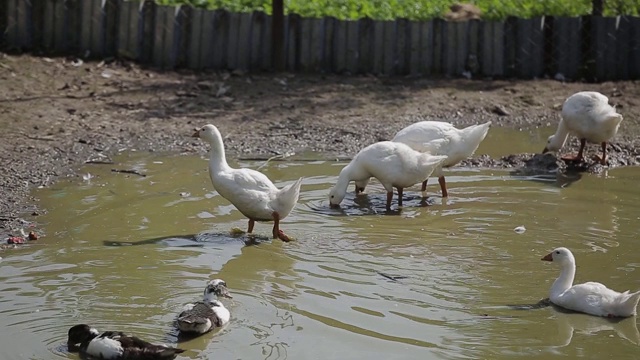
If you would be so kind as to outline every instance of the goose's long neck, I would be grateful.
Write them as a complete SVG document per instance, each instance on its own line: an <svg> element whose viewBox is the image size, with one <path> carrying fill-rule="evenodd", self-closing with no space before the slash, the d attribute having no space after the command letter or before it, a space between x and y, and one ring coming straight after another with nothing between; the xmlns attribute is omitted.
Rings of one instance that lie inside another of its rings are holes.
<svg viewBox="0 0 640 360"><path fill-rule="evenodd" d="M351 163L350 163L342 169L340 173L337 181L335 185L335 189L341 194L346 194L347 190L349 184L352 179L352 168Z"/></svg>
<svg viewBox="0 0 640 360"><path fill-rule="evenodd" d="M574 261L570 261L562 264L561 274L555 281L551 288L551 298L554 294L557 295L561 294L572 286L575 276L576 266Z"/></svg>
<svg viewBox="0 0 640 360"><path fill-rule="evenodd" d="M567 128L563 119L561 119L559 123L556 131L554 135L553 140L555 147L555 148L559 149L563 147L568 137L569 133L569 129Z"/></svg>
<svg viewBox="0 0 640 360"><path fill-rule="evenodd" d="M211 147L210 154L210 167L211 171L215 172L222 171L226 170L230 168L226 160L224 146L222 138L219 133L215 135L210 143Z"/></svg>

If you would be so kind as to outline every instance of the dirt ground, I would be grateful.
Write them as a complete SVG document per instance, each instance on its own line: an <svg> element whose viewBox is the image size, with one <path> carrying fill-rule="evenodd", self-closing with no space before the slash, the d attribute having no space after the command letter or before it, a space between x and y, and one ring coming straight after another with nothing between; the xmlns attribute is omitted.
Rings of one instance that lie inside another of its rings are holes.
<svg viewBox="0 0 640 360"><path fill-rule="evenodd" d="M4 171L0 181L0 242L26 224L37 222L37 215L45 212L29 194L31 187L49 186L61 177L78 176L76 170L87 161L104 161L117 152L129 149L145 151L206 152L204 143L190 137L194 127L210 123L217 125L223 134L228 153L232 156L271 156L290 152L315 151L338 156L352 157L360 148L376 141L390 139L396 131L415 121L426 119L451 121L456 127L491 120L495 126L525 128L557 124L560 106L566 97L580 90L595 90L607 95L625 117L618 135L610 147L610 166L635 165L640 162L636 148L640 126L640 81L593 84L564 83L553 80L524 81L410 78L288 74L194 73L189 71L159 72L126 62L85 62L69 58L49 58L0 54L0 162ZM533 154L517 154L494 160L484 156L466 162L470 166L499 167L527 166ZM575 139L564 151L575 150ZM542 160L556 164L554 156Z"/></svg>

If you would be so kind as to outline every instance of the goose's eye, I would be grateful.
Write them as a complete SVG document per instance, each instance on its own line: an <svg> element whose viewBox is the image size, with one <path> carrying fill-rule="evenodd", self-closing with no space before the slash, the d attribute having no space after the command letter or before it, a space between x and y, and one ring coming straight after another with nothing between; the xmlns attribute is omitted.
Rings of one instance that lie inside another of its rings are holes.
<svg viewBox="0 0 640 360"><path fill-rule="evenodd" d="M560 254L560 251L556 251L556 254Z"/></svg>
<svg viewBox="0 0 640 360"><path fill-rule="evenodd" d="M334 195L332 195L329 197L333 199L334 197Z"/></svg>

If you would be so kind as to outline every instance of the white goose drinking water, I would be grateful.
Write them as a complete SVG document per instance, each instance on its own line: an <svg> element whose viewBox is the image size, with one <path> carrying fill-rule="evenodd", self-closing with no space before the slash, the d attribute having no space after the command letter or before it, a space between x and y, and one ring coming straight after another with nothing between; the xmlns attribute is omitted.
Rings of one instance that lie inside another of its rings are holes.
<svg viewBox="0 0 640 360"><path fill-rule="evenodd" d="M442 165L435 169L434 173L438 178L443 197L447 197L448 193L443 168L448 168L473 155L486 136L491 125L490 121L483 124L476 125L472 125L462 129L458 129L449 123L438 121L421 121L408 126L398 132L391 141L406 144L416 151L428 153L432 155L443 155L447 156ZM368 179L363 181L356 181L356 194L363 191L368 183ZM422 186L422 196L426 198L427 179L423 179Z"/></svg>
<svg viewBox="0 0 640 360"><path fill-rule="evenodd" d="M208 142L211 146L209 165L210 178L215 189L222 197L229 201L245 216L249 219L247 232L252 233L256 221L274 221L272 232L273 236L287 242L291 239L279 228L280 221L288 216L298 201L302 178L291 184L278 189L266 175L253 169L235 169L229 166L226 160L224 146L221 134L214 125L208 124L195 131L192 137L198 137Z"/></svg>
<svg viewBox="0 0 640 360"><path fill-rule="evenodd" d="M92 359L119 360L142 360L146 359L167 360L175 359L177 355L184 352L186 350L160 345L155 345L140 339L134 336L129 336L122 332L107 331L102 333L86 324L79 324L70 328L68 332L68 350L71 352L79 351L83 358L88 356Z"/></svg>
<svg viewBox="0 0 640 360"><path fill-rule="evenodd" d="M602 165L606 165L606 146L608 141L615 136L624 117L616 112L615 108L608 104L608 97L598 92L585 91L576 93L567 98L562 107L561 118L555 133L549 137L543 153L550 151L559 151L564 145L570 133L580 138L580 146L577 156L563 156L562 160L580 162L583 158L583 152L587 141L601 145L602 151L602 157L598 159Z"/></svg>
<svg viewBox="0 0 640 360"><path fill-rule="evenodd" d="M230 319L230 311L217 299L220 297L232 298L229 293L225 282L220 279L215 279L208 282L205 288L203 300L195 303L186 304L178 316L176 323L178 328L182 334L191 335L198 335L206 333L216 328L222 327L228 323Z"/></svg>
<svg viewBox="0 0 640 360"><path fill-rule="evenodd" d="M594 282L589 282L581 284L573 285L576 269L576 264L574 256L569 249L562 247L555 249L540 260L558 263L561 267L561 274L555 281L552 286L550 292L550 301L559 306L571 310L604 317L628 317L636 314L636 308L640 299L640 291L633 293L626 291L622 293L612 290L600 283Z"/></svg>
<svg viewBox="0 0 640 360"><path fill-rule="evenodd" d="M416 151L407 145L400 143L388 141L383 141L368 146L363 149L342 169L335 185L330 191L330 206L338 206L345 197L349 183L353 181L363 181L375 176L387 192L386 210L390 210L393 196L393 187L398 189L398 205L402 206L403 189L421 182L429 177L436 167L440 165L445 160L447 156L436 156Z"/></svg>

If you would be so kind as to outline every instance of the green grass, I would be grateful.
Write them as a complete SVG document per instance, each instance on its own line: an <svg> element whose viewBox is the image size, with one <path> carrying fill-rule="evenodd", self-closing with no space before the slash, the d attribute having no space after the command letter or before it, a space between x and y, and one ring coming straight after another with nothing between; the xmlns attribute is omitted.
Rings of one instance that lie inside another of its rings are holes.
<svg viewBox="0 0 640 360"><path fill-rule="evenodd" d="M349 19L370 18L378 20L390 20L398 18L407 18L413 20L421 20L442 17L448 10L450 5L456 2L455 0L285 0L285 12L290 13L295 13L305 17L318 17L331 16L341 19ZM591 10L591 0L471 0L482 10L484 19L503 19L509 16L528 18L545 15L554 16L576 16L589 14ZM158 3L165 5L187 4L210 9L224 9L234 12L240 12L263 11L271 15L271 0L157 0ZM640 0L605 0L605 16L626 15L638 15L640 11Z"/></svg>

